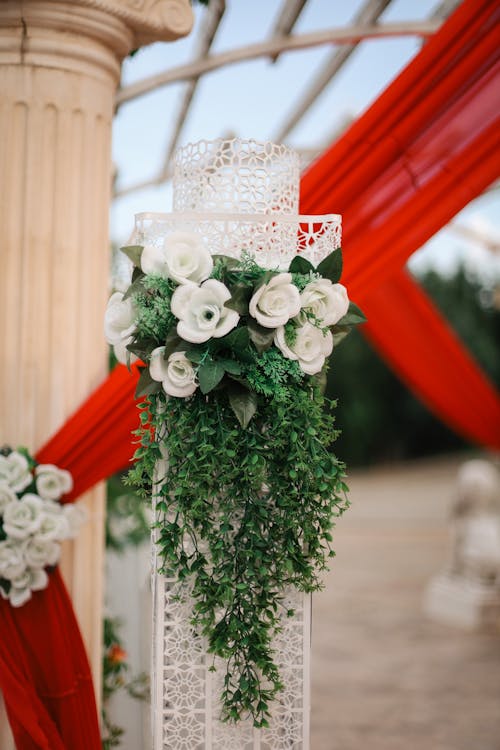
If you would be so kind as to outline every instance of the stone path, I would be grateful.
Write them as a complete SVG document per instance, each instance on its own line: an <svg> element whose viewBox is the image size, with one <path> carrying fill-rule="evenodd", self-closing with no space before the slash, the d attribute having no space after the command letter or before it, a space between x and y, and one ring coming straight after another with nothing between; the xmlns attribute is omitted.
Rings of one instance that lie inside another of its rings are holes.
<svg viewBox="0 0 500 750"><path fill-rule="evenodd" d="M500 625L497 633L469 633L429 621L421 608L424 590L431 577L439 571L446 559L448 539L447 513L451 501L459 458L450 458L356 473L350 479L352 507L338 524L335 535L337 556L325 581L326 589L314 597L313 626L312 750L500 750Z"/></svg>

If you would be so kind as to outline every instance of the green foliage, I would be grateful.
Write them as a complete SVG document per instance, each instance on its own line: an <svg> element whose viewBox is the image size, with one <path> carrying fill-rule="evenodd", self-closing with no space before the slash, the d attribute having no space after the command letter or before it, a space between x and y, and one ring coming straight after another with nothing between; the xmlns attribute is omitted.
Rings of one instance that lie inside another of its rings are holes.
<svg viewBox="0 0 500 750"><path fill-rule="evenodd" d="M224 284L232 296L224 305L239 312L238 325L226 335L195 344L179 339L170 306L176 283L138 272L133 282L138 325L129 349L148 362L154 348L165 345L165 360L175 351L184 351L199 386L189 398L167 398L159 383L152 380L147 368L141 373L137 395L144 396L135 465L128 478L146 498L156 491L155 526L161 572L175 575L180 582L190 579L194 604L192 625L208 640L209 651L227 662L222 699L224 720L237 721L250 715L258 728L268 725L269 705L282 686L278 669L273 660L272 638L281 625L284 592L290 585L307 592L320 588L319 574L333 552L331 548L333 520L348 506L343 466L330 450L337 433L320 388L320 379L306 375L297 361L288 358L275 346L275 330L263 327L249 314L249 303L255 292L280 272L261 268L251 256L243 254L241 260L215 255L212 276ZM319 276L310 261L295 257L289 269L299 291ZM335 250L319 267L329 279L336 281L342 269L341 250ZM365 320L354 307L332 332L344 336L352 324ZM302 319L298 315L284 326L287 346L294 346ZM305 312L308 321L326 333L321 320Z"/></svg>
<svg viewBox="0 0 500 750"><path fill-rule="evenodd" d="M162 572L175 570L179 579L193 581L193 624L208 640L210 652L226 660L227 666L222 697L225 720L236 721L250 714L256 726L266 726L270 702L282 686L279 672L273 661L271 641L283 613L283 592L290 584L305 592L320 588L319 571L325 569L331 549L333 519L348 507L343 466L329 450L337 435L332 417L324 407L324 400L317 387L299 377L297 371L289 382L288 374L275 374L272 355L265 352L263 368L268 368L279 383L279 398L258 397L257 412L244 431L229 404L227 391L214 391L209 401L198 391L190 400L167 399L161 394L149 400L150 419L139 432L137 460L129 479L150 493L162 442L169 457L157 496L157 530ZM256 383L260 370L255 368Z"/></svg>
<svg viewBox="0 0 500 750"><path fill-rule="evenodd" d="M175 327L177 321L170 309L170 300L176 286L175 282L158 276L150 275L141 278L141 289L133 297L137 312L137 327L141 334L139 341L151 339L164 343L170 330ZM136 353L137 346L132 350Z"/></svg>

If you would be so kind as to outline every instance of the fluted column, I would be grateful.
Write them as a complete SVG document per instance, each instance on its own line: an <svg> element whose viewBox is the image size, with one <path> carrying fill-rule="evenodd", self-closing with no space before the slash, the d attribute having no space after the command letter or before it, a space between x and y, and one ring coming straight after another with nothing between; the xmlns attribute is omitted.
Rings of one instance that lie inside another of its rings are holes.
<svg viewBox="0 0 500 750"><path fill-rule="evenodd" d="M188 33L193 23L189 0L3 0L0 4L0 228L1 235L0 298L0 444L25 445L34 451L53 433L107 374L107 355L102 322L108 291L109 245L108 224L111 178L110 139L114 97L119 78L121 60L131 49L151 41L175 39ZM65 555L63 570L75 604L99 691L102 600L104 491L102 485L86 495L91 521Z"/></svg>

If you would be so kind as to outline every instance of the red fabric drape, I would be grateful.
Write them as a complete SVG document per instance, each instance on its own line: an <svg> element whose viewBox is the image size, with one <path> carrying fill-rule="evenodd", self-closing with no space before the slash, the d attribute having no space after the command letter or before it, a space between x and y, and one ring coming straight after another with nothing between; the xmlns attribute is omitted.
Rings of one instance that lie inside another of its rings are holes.
<svg viewBox="0 0 500 750"><path fill-rule="evenodd" d="M33 594L32 599L20 608L13 608L0 597L0 689L3 693L10 722L18 750L100 750L101 742L90 668L71 602L59 570L55 570L46 589ZM74 489L63 501L71 502L101 479L124 467L133 454L131 431L137 426L137 413L133 396L138 375L136 367L131 374L123 367L118 367L104 383L66 423L63 428L36 454L40 463L53 463L73 473Z"/></svg>
<svg viewBox="0 0 500 750"><path fill-rule="evenodd" d="M139 425L138 416L134 394L139 374L137 366L133 366L130 373L125 366L119 365L70 418L64 425L38 452L36 457L39 462L50 462L70 471L73 475L74 487L72 492L66 496L65 501L72 501L95 484L124 468L130 460L135 450L132 433Z"/></svg>
<svg viewBox="0 0 500 750"><path fill-rule="evenodd" d="M402 268L407 258L500 175L498 152L500 144L500 38L498 26L500 8L494 0L466 0L436 35L360 119L304 175L301 184L301 208L305 213L338 211L343 214L345 246L343 279L352 297L364 307L369 319L365 332L391 366L441 419L470 439L494 448L500 448L500 402L493 388L429 300L408 277Z"/></svg>
<svg viewBox="0 0 500 750"><path fill-rule="evenodd" d="M479 442L500 447L498 397L426 297L401 269L405 259L498 176L498 164L492 159L499 132L495 101L498 90L498 3L494 0L466 0L364 116L304 176L301 188L301 208L305 213L340 212L344 214L345 280L353 297L364 305L370 318L367 333L405 381L447 422ZM93 750L99 746L88 665L71 606L58 571L51 574L50 586L17 610L0 600L0 680L19 750ZM130 435L138 420L133 395L137 375L120 366L41 450L36 458L71 470L76 484L70 500L126 464L134 451Z"/></svg>
<svg viewBox="0 0 500 750"><path fill-rule="evenodd" d="M101 746L100 735L90 669L77 623L70 600L58 569L49 574L49 586L43 591L34 592L31 600L19 608L12 608L4 599L0 600L0 683L16 745L17 750L99 750Z"/></svg>

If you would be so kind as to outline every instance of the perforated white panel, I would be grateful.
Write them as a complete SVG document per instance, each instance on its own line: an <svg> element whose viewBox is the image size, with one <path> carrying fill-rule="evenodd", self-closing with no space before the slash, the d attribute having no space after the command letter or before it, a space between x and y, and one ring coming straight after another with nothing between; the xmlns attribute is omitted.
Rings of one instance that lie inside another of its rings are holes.
<svg viewBox="0 0 500 750"><path fill-rule="evenodd" d="M279 666L285 687L274 705L269 729L257 730L249 720L233 725L220 722L220 699L226 667L222 661L207 654L205 641L195 634L190 624L192 603L188 585L157 575L152 579L155 590L154 677L153 702L154 750L307 750L309 746L309 662L310 640L310 596L294 591L288 592L284 607L296 611L293 617L283 617L282 630L275 638L275 660ZM208 671L213 663L217 672Z"/></svg>
<svg viewBox="0 0 500 750"><path fill-rule="evenodd" d="M287 269L290 262L298 253L316 265L341 244L341 217L337 215L315 216L279 216L244 214L186 213L180 214L142 213L135 216L135 230L129 243L144 245L151 244L161 246L166 236L172 231L183 230L200 233L211 254L225 254L238 259L245 250L264 268Z"/></svg>

